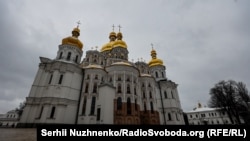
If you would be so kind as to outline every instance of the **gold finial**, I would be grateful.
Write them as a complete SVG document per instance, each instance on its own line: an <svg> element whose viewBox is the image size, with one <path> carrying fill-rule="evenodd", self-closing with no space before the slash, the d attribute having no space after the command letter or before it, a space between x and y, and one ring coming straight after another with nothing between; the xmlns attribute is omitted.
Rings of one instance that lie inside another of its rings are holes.
<svg viewBox="0 0 250 141"><path fill-rule="evenodd" d="M121 28L123 28L119 25L118 24L119 29L119 33Z"/></svg>
<svg viewBox="0 0 250 141"><path fill-rule="evenodd" d="M79 20L77 23L77 27L78 29L80 24L81 24Z"/></svg>
<svg viewBox="0 0 250 141"><path fill-rule="evenodd" d="M114 29L115 27L113 23L112 28L112 29L114 33Z"/></svg>

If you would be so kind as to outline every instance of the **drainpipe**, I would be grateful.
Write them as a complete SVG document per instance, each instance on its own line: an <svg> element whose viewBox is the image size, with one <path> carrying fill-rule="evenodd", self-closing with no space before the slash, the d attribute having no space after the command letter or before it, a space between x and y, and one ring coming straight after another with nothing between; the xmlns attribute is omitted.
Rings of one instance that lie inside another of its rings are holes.
<svg viewBox="0 0 250 141"><path fill-rule="evenodd" d="M81 100L82 96L82 90L84 78L84 73L85 75L83 68L82 70L82 79L80 89L79 99L77 107L76 115L75 124L79 123L78 122L78 118L80 105Z"/></svg>
<svg viewBox="0 0 250 141"><path fill-rule="evenodd" d="M157 80L158 87L159 85L160 94L161 102L163 113L164 125L166 125L166 120L164 107L162 95L160 83L161 80L159 80L158 82Z"/></svg>

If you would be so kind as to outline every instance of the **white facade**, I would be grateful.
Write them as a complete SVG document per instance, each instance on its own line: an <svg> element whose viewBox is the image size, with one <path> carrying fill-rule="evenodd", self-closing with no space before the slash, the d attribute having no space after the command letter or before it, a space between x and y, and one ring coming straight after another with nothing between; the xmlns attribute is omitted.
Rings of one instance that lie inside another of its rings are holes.
<svg viewBox="0 0 250 141"><path fill-rule="evenodd" d="M0 127L16 127L20 119L20 115L18 110L12 110L10 111L9 111L5 114L0 115Z"/></svg>
<svg viewBox="0 0 250 141"><path fill-rule="evenodd" d="M191 111L187 112L186 112L188 120L189 125L216 125L229 124L233 124L230 119L228 115L225 111L221 111L219 108L214 108L204 107L200 105L202 104L198 104L198 106ZM244 123L243 119L241 119L241 123ZM235 122L233 123L236 123L236 119Z"/></svg>
<svg viewBox="0 0 250 141"><path fill-rule="evenodd" d="M57 56L53 59L41 57L38 71L30 91L29 95L26 100L26 105L20 121L20 126L34 126L37 124L159 124L163 125L170 124L184 124L183 113L180 103L179 95L177 89L177 84L167 79L164 66L162 61L156 58L156 50L151 50L152 59L149 64L140 61L134 62L128 61L128 52L126 43L120 39L115 40L116 33L112 32L112 41L104 45L101 51L95 50L90 50L86 51L86 55L81 62L83 44L77 38L80 34L80 30L76 27L72 32L74 36L64 38L58 48Z"/></svg>

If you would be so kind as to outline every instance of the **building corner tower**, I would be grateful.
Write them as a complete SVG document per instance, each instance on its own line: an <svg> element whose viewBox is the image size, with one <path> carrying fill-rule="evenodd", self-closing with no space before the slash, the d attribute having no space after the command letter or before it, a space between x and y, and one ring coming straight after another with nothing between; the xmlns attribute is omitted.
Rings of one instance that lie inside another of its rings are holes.
<svg viewBox="0 0 250 141"><path fill-rule="evenodd" d="M43 57L40 57L40 62L38 70L30 91L29 95L26 99L26 104L25 108L18 125L20 127L33 127L39 124L74 124L76 119L78 108L79 101L79 97L81 92L81 84L83 75L83 71L80 67L80 61L83 53L82 48L83 48L83 44L78 38L80 31L78 27L75 27L72 32L72 36L67 37L62 39L62 43L59 47L56 58L55 59L51 59Z"/></svg>

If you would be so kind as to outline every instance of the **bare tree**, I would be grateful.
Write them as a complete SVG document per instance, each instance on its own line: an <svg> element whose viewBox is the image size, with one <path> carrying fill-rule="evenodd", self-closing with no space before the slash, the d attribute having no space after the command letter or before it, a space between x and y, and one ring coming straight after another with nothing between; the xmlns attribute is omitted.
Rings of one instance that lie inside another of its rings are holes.
<svg viewBox="0 0 250 141"><path fill-rule="evenodd" d="M248 93L247 88L246 90L245 84L241 82L237 83L237 82L233 80L223 81L225 80L218 82L214 87L210 89L210 93L211 97L209 102L209 106L211 107L215 107L220 108L224 111L226 111L230 119L233 124L241 124L240 115L241 112L243 111L247 111L248 109L248 104L250 99ZM244 103L243 101L244 98Z"/></svg>
<svg viewBox="0 0 250 141"><path fill-rule="evenodd" d="M16 111L18 111L18 114L21 115L22 115L22 113L24 109L26 102L25 100L24 102L22 102L20 103L18 108L16 108Z"/></svg>
<svg viewBox="0 0 250 141"><path fill-rule="evenodd" d="M240 115L243 117L246 124L250 124L250 96L248 92L248 89L247 89L245 84L242 82L238 82L237 85L238 95L237 100L240 105L239 105L240 107L238 108L242 109L240 111Z"/></svg>

